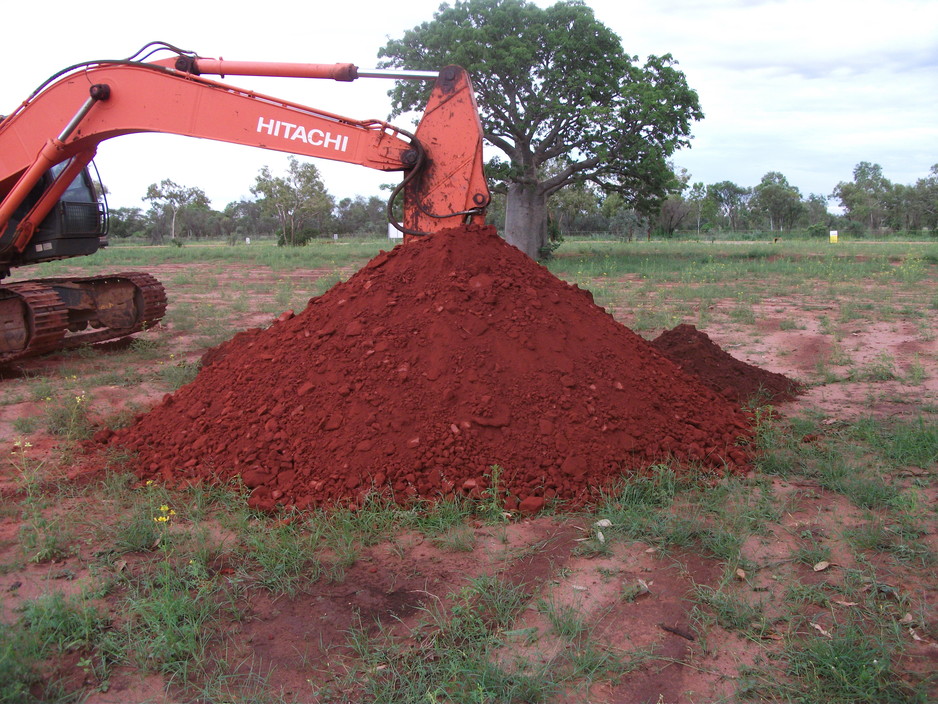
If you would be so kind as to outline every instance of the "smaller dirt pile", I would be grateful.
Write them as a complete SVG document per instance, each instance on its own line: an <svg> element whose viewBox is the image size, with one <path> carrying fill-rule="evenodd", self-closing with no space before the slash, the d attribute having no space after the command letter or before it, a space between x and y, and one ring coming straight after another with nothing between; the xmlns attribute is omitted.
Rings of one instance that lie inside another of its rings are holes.
<svg viewBox="0 0 938 704"><path fill-rule="evenodd" d="M758 368L733 357L718 346L704 333L689 324L682 324L663 333L652 342L655 348L687 372L694 374L710 388L728 398L743 404L753 401L761 403L778 403L792 400L803 390L799 383L783 375Z"/></svg>
<svg viewBox="0 0 938 704"><path fill-rule="evenodd" d="M638 472L670 457L697 462L718 472L742 470L750 459L737 442L749 434L750 420L736 405L702 385L593 303L590 293L562 281L501 239L492 227L468 227L445 231L377 256L351 278L312 300L304 311L267 329L243 332L212 353L198 377L110 440L136 453L140 476L181 483L239 476L252 491L251 504L262 509L359 501L368 490L388 491L401 500L493 491L493 466L499 465L498 488L506 506L534 510L553 497L582 505L623 474Z"/></svg>

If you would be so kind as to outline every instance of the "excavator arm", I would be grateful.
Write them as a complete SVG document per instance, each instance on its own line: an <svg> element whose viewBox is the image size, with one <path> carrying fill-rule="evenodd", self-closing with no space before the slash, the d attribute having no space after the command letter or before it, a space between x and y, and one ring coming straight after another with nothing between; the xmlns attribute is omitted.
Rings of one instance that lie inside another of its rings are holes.
<svg viewBox="0 0 938 704"><path fill-rule="evenodd" d="M490 199L482 168L481 129L471 85L461 67L447 67L440 73L415 136L380 120L357 120L206 79L202 73L353 79L359 72L350 64L323 65L239 62L181 57L170 67L160 62L99 64L71 73L45 88L0 124L0 229L0 263L9 251L21 252L28 245L32 231L58 200L56 191L50 188L12 233L8 226L12 216L52 166L74 158L79 165L62 173L72 176L92 159L99 143L129 133L160 132L216 140L361 165L376 170L405 172L405 211L402 229L408 235L419 235L481 217Z"/></svg>
<svg viewBox="0 0 938 704"><path fill-rule="evenodd" d="M404 176L389 205L403 191L403 219L394 225L409 239L468 222L482 222L490 197L483 170L481 127L472 87L463 68L446 66L437 76L425 111L414 134L380 120L358 120L208 79L205 74L323 78L348 82L359 77L428 78L426 73L363 72L351 64L297 64L227 61L179 52L179 56L155 61L102 61L74 66L50 80L0 123L0 280L14 267L89 253L97 249L102 214L97 203L66 203L64 195L83 176L101 141L127 134L153 132L190 136L361 165L378 171L402 171ZM121 274L110 277L24 282L0 287L0 364L69 345L64 334L94 328L94 332L74 337L72 344L110 339L135 332L160 320L167 304L161 285L146 274ZM44 228L58 209L78 223L83 242Z"/></svg>

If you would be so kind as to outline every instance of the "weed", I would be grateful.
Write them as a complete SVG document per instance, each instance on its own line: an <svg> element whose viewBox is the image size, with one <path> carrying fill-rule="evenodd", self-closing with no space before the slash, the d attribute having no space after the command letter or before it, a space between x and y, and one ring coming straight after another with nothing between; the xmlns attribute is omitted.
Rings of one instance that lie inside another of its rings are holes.
<svg viewBox="0 0 938 704"><path fill-rule="evenodd" d="M379 625L379 634L370 638L361 624L350 633L349 644L360 660L347 675L342 692L355 691L354 700L389 702L440 702L447 701L520 703L544 700L557 686L546 665L541 668L520 662L507 667L498 663L499 634L512 622L526 601L523 590L495 577L482 577L469 582L464 588L446 598L450 608L443 608L443 600L433 600L425 607L423 624L401 640Z"/></svg>
<svg viewBox="0 0 938 704"><path fill-rule="evenodd" d="M823 315L818 318L821 334L836 336L836 329L830 320L828 316Z"/></svg>
<svg viewBox="0 0 938 704"><path fill-rule="evenodd" d="M43 680L38 667L40 655L37 639L18 626L12 626L0 621L0 704L22 704L36 701L32 694L33 688L38 687Z"/></svg>
<svg viewBox="0 0 938 704"><path fill-rule="evenodd" d="M29 390L32 400L37 402L51 399L58 389L58 384L49 377L40 376L31 381Z"/></svg>
<svg viewBox="0 0 938 704"><path fill-rule="evenodd" d="M76 650L86 654L77 663L86 673L85 681L97 681L99 688L106 690L111 668L123 654L109 639L110 620L83 595L67 598L60 592L50 592L35 599L24 602L20 608L21 615L18 623L16 636L8 640L0 638L0 653L0 702L32 702L35 686L44 692L42 701L71 701L76 694L62 691L55 682L41 682L37 674L39 661L60 659L64 653ZM0 635L5 635L6 625L0 625ZM8 680L11 675L18 677L18 682Z"/></svg>
<svg viewBox="0 0 938 704"><path fill-rule="evenodd" d="M48 431L52 434L62 436L69 440L83 440L89 438L94 430L89 415L89 400L83 392L77 395L70 395L49 407L46 412L46 423Z"/></svg>
<svg viewBox="0 0 938 704"><path fill-rule="evenodd" d="M29 505L24 512L23 519L19 533L21 548L26 559L31 562L40 563L55 561L69 554L71 545L74 540L74 533L71 529L68 519L64 517L48 516L38 505Z"/></svg>
<svg viewBox="0 0 938 704"><path fill-rule="evenodd" d="M63 652L92 644L100 637L100 633L109 625L108 619L94 606L79 597L68 599L60 592L51 592L23 604L20 610L22 614L22 625L39 639L44 648L51 648Z"/></svg>
<svg viewBox="0 0 938 704"><path fill-rule="evenodd" d="M840 382L842 380L840 376L829 368L828 364L828 360L820 359L815 363L815 371L819 378L819 382L822 384L832 384Z"/></svg>
<svg viewBox="0 0 938 704"><path fill-rule="evenodd" d="M281 309L289 307L291 301L294 295L294 288L292 282L288 280L279 282L275 292L274 299L277 307Z"/></svg>
<svg viewBox="0 0 938 704"><path fill-rule="evenodd" d="M161 366L158 373L162 383L171 390L176 390L194 380L198 373L200 368L200 362L194 362L192 363L183 361L178 363Z"/></svg>
<svg viewBox="0 0 938 704"><path fill-rule="evenodd" d="M138 385L143 381L143 376L138 371L130 369L114 369L106 372L95 378L93 383L96 385L127 387Z"/></svg>
<svg viewBox="0 0 938 704"><path fill-rule="evenodd" d="M133 338L130 348L137 356L143 359L153 359L157 358L163 354L164 341L145 332L143 332Z"/></svg>
<svg viewBox="0 0 938 704"><path fill-rule="evenodd" d="M798 581L795 581L787 587L785 595L785 600L797 609L800 605L809 604L823 607L827 607L830 601L830 597L826 585L822 584L804 584ZM796 555L797 560L806 564L817 564L809 562L812 556L806 555Z"/></svg>
<svg viewBox="0 0 938 704"><path fill-rule="evenodd" d="M468 525L456 525L450 527L444 532L434 537L433 542L444 551L451 552L469 552L473 550L476 544L476 535L474 530Z"/></svg>
<svg viewBox="0 0 938 704"><path fill-rule="evenodd" d="M477 510L479 514L489 521L504 522L507 518L508 514L505 512L503 504L503 493L500 480L501 480L502 469L500 465L494 464L489 469L488 473L489 485L482 493L482 498L478 503Z"/></svg>
<svg viewBox="0 0 938 704"><path fill-rule="evenodd" d="M911 465L925 469L932 467L938 460L938 425L922 416L913 420L886 422L871 417L859 420L849 430L850 436L868 443L897 466Z"/></svg>
<svg viewBox="0 0 938 704"><path fill-rule="evenodd" d="M852 620L835 628L828 638L808 638L790 643L783 654L788 674L798 682L804 701L826 702L831 704L897 702L912 702L918 699L893 671L893 659L890 644L859 621Z"/></svg>
<svg viewBox="0 0 938 704"><path fill-rule="evenodd" d="M416 528L426 535L432 538L451 531L462 525L472 513L472 504L458 495L452 500L439 501L427 510L421 512L416 516L414 521Z"/></svg>
<svg viewBox="0 0 938 704"><path fill-rule="evenodd" d="M633 602L640 597L650 593L648 585L644 580L637 580L636 582L632 583L623 584L620 593L620 598L624 601L629 603Z"/></svg>
<svg viewBox="0 0 938 704"><path fill-rule="evenodd" d="M612 554L612 547L605 537L605 534L601 531L596 531L587 539L585 539L578 543L573 552L576 556L591 557L604 557Z"/></svg>
<svg viewBox="0 0 938 704"><path fill-rule="evenodd" d="M538 600L536 607L537 611L545 616L551 625L554 633L563 638L571 640L577 639L587 634L589 629L584 615L577 607L567 604L559 604L552 598Z"/></svg>
<svg viewBox="0 0 938 704"><path fill-rule="evenodd" d="M342 281L342 277L338 272L321 277L315 281L314 294L316 296L322 295L336 284Z"/></svg>
<svg viewBox="0 0 938 704"><path fill-rule="evenodd" d="M802 544L797 547L793 554L793 558L796 562L813 567L819 563L830 560L831 550L829 546L821 545L810 534L806 537L810 542L807 544Z"/></svg>
<svg viewBox="0 0 938 704"><path fill-rule="evenodd" d="M695 599L701 604L710 608L718 625L727 630L733 630L756 637L763 635L770 628L764 616L762 605L754 605L749 603L737 594L731 594L721 589L716 589L703 585L697 585L694 590Z"/></svg>
<svg viewBox="0 0 938 704"><path fill-rule="evenodd" d="M925 367L922 363L919 356L915 355L913 361L908 365L905 376L906 383L913 385L921 385L928 377Z"/></svg>
<svg viewBox="0 0 938 704"><path fill-rule="evenodd" d="M119 553L151 551L159 547L164 532L154 519L161 516L154 513L152 505L147 504L135 505L131 512L124 512L119 515L116 524L112 529L113 533L111 543L115 552Z"/></svg>
<svg viewBox="0 0 938 704"><path fill-rule="evenodd" d="M271 524L259 521L252 525L249 532L242 538L249 559L260 571L247 574L259 585L276 594L294 595L304 586L316 581L323 572L322 565L314 556L322 534L312 525L299 522Z"/></svg>
<svg viewBox="0 0 938 704"><path fill-rule="evenodd" d="M130 426L134 421L140 411L129 405L128 407L108 415L101 419L100 426L114 430Z"/></svg>
<svg viewBox="0 0 938 704"><path fill-rule="evenodd" d="M26 496L24 501L19 532L20 546L26 560L39 563L56 560L66 555L74 537L68 517L48 511L42 489L46 479L45 470L45 460L35 459L29 454L32 446L28 441L16 439L11 456L11 464L16 474L16 479Z"/></svg>
<svg viewBox="0 0 938 704"><path fill-rule="evenodd" d="M220 607L215 594L218 588L211 582L204 582L194 577L191 572L180 570L168 558L158 562L154 571L143 575L140 580L130 583L122 607L125 617L120 633L121 642L136 665L146 671L164 673L187 681L204 672L207 645L216 633L214 628Z"/></svg>
<svg viewBox="0 0 938 704"><path fill-rule="evenodd" d="M844 349L842 345L835 341L832 343L828 359L829 363L836 366L847 366L852 364L852 360L848 353Z"/></svg>
<svg viewBox="0 0 938 704"><path fill-rule="evenodd" d="M850 380L855 381L871 381L875 382L897 380L899 376L896 370L894 359L886 353L882 353L860 369L851 372L849 376Z"/></svg>
<svg viewBox="0 0 938 704"><path fill-rule="evenodd" d="M728 314L730 319L731 320L737 323L747 325L754 325L756 320L755 313L750 303L739 302L735 307L730 310Z"/></svg>
<svg viewBox="0 0 938 704"><path fill-rule="evenodd" d="M21 435L29 435L38 430L41 424L41 419L35 416L22 416L12 420L12 427L14 431Z"/></svg>
<svg viewBox="0 0 938 704"><path fill-rule="evenodd" d="M878 519L874 519L844 531L844 537L858 552L869 551L889 554L898 561L926 567L935 564L936 556L914 531L910 531L900 525L887 525Z"/></svg>

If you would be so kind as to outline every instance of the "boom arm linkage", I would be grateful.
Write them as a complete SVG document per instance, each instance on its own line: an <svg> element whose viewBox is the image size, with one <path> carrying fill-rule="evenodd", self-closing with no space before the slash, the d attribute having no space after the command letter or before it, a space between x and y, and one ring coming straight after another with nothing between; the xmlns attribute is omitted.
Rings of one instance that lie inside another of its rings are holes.
<svg viewBox="0 0 938 704"><path fill-rule="evenodd" d="M37 225L47 216L70 183L92 159L100 142L120 135L145 132L161 132L216 140L361 165L380 171L404 171L404 224L398 226L407 236L424 234L472 220L481 221L490 198L483 171L481 127L471 84L461 67L447 67L439 74L415 136L380 120L357 120L203 78L203 74L306 77L352 80L360 75L402 76L388 72L360 72L351 64L290 64L228 61L182 56L150 63L130 62L97 63L68 74L40 91L0 124L0 266L27 246ZM8 226L13 214L52 166L72 160L15 229Z"/></svg>

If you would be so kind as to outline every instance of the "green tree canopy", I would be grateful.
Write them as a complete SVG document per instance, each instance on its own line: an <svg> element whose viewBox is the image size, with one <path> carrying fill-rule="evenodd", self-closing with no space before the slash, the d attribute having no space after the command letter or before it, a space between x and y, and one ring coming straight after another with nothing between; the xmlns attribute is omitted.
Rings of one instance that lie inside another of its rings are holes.
<svg viewBox="0 0 938 704"><path fill-rule="evenodd" d="M151 184L142 200L150 202L155 210L164 214L170 213L170 231L171 239L175 239L177 215L181 209L189 207L203 208L207 209L210 205L210 201L202 189L195 187L188 187L180 185L169 179L164 179L158 184Z"/></svg>
<svg viewBox="0 0 938 704"><path fill-rule="evenodd" d="M721 214L729 221L730 227L733 231L737 230L741 217L751 195L751 189L740 186L730 181L724 181L707 186L707 197L716 204Z"/></svg>
<svg viewBox="0 0 938 704"><path fill-rule="evenodd" d="M352 198L343 198L337 205L335 211L335 229L337 233L383 235L387 232L388 217L386 201L374 196L367 198L359 195Z"/></svg>
<svg viewBox="0 0 938 704"><path fill-rule="evenodd" d="M306 239L303 234L305 228L312 227L322 228L330 218L334 204L332 196L328 194L315 165L311 163L301 163L291 154L286 176L273 176L266 165L261 169L251 190L254 195L259 196L262 211L276 216L281 226L283 243L292 246L303 244Z"/></svg>
<svg viewBox="0 0 938 704"><path fill-rule="evenodd" d="M887 195L892 188L891 182L884 177L881 165L863 161L854 168L852 182L839 182L831 195L839 200L848 218L856 223L864 225L872 232L879 230L883 224L886 212L885 203Z"/></svg>
<svg viewBox="0 0 938 704"><path fill-rule="evenodd" d="M533 257L547 246L546 198L566 186L591 182L608 192L619 192L635 207L649 213L666 195L674 180L666 160L676 149L689 143L691 122L703 118L696 92L690 89L671 55L649 56L643 65L624 52L619 37L595 18L592 10L579 0L567 0L543 9L525 0L470 0L442 5L432 20L406 31L400 39L391 40L379 52L384 67L435 70L449 64L461 64L470 74L477 94L485 139L505 155L490 164L490 174L507 194L505 238ZM398 84L392 92L395 114L417 109L425 103L428 87L408 82Z"/></svg>
<svg viewBox="0 0 938 704"><path fill-rule="evenodd" d="M753 190L754 205L767 216L770 231L781 230L791 230L804 208L799 189L791 185L785 176L779 172L773 171L764 175L760 183Z"/></svg>

